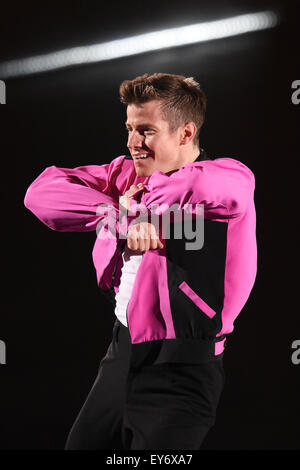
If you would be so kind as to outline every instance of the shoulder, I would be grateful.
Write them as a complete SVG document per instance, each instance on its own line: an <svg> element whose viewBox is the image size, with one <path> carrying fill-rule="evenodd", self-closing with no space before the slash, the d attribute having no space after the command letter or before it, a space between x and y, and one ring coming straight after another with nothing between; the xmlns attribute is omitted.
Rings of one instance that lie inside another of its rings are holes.
<svg viewBox="0 0 300 470"><path fill-rule="evenodd" d="M195 162L192 164L193 168L196 168L213 172L222 172L226 173L230 172L234 172L248 176L248 178L255 180L254 172L245 164L239 160L235 158L227 157L215 157L217 158L202 161L200 162Z"/></svg>
<svg viewBox="0 0 300 470"><path fill-rule="evenodd" d="M109 163L97 166L106 166L110 174L113 173L117 172L117 173L125 171L130 171L134 170L134 165L132 157L127 155L121 155L116 157Z"/></svg>
<svg viewBox="0 0 300 470"><path fill-rule="evenodd" d="M135 169L133 159L130 155L121 155L113 160L112 163L114 162L114 166L119 169L120 169L122 173L130 173L135 172Z"/></svg>
<svg viewBox="0 0 300 470"><path fill-rule="evenodd" d="M122 155L113 159L110 164L109 175L110 178L114 178L118 183L123 184L124 181L131 181L136 175L134 163L132 157L127 155Z"/></svg>

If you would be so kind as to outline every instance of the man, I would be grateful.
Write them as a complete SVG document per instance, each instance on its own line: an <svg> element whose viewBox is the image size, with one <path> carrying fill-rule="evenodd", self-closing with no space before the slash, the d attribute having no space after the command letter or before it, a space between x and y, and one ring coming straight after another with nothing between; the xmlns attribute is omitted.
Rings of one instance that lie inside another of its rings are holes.
<svg viewBox="0 0 300 470"><path fill-rule="evenodd" d="M253 173L243 163L231 158L210 159L199 146L199 133L205 117L206 97L195 79L177 75L158 73L124 81L120 87L120 99L127 107L128 146L131 156L118 156L109 164L84 166L73 169L49 167L28 187L24 205L51 229L61 231L98 231L93 253L98 284L102 292L111 298L116 316L112 341L100 365L96 380L69 434L65 449L199 449L208 431L215 422L217 407L224 384L223 355L226 337L232 332L234 321L247 301L255 281L257 256L256 250L254 193L255 181ZM204 243L188 247L189 234L181 230L179 237L172 232L185 226L185 214L188 222L204 229ZM166 223L166 215L171 207L175 208ZM124 212L128 216L124 227Z"/></svg>

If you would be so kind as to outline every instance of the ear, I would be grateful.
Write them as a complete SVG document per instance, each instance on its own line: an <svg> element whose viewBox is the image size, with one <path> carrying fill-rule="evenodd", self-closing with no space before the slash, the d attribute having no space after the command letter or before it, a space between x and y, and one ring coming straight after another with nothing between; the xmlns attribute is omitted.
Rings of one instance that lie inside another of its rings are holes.
<svg viewBox="0 0 300 470"><path fill-rule="evenodd" d="M191 141L192 141L197 131L197 128L194 122L191 121L183 125L182 128L180 138L180 144L182 145L186 145Z"/></svg>

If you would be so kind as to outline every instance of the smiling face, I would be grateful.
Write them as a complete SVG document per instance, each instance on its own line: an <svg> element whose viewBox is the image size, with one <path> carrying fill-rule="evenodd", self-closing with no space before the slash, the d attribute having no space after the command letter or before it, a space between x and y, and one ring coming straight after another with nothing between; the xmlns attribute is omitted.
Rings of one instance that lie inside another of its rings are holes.
<svg viewBox="0 0 300 470"><path fill-rule="evenodd" d="M127 106L127 120L126 125L128 132L128 139L127 146L134 160L135 169L138 176L151 176L154 171L159 170L165 173L175 169L179 168L185 164L182 145L183 126L179 127L175 132L171 133L169 129L169 123L163 119L160 108L160 100L153 100L145 103L131 104ZM137 158L141 155L147 155L147 158Z"/></svg>

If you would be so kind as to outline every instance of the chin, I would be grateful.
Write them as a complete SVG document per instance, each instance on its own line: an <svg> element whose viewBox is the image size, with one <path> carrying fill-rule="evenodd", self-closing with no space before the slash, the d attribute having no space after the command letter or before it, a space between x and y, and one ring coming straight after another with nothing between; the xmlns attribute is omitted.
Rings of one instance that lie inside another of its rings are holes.
<svg viewBox="0 0 300 470"><path fill-rule="evenodd" d="M139 168L137 168L136 171L137 176L142 177L147 177L152 175L153 171L151 171L143 170Z"/></svg>

